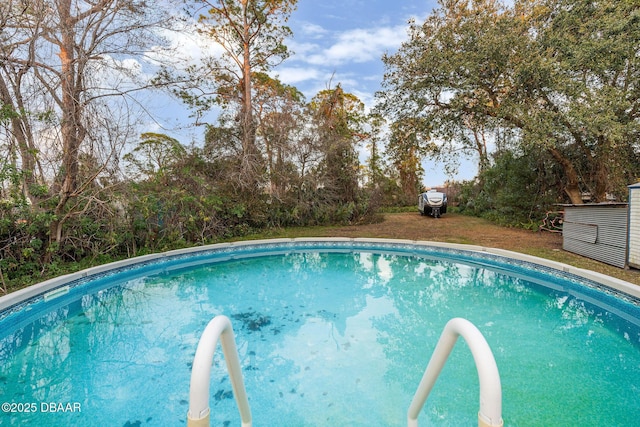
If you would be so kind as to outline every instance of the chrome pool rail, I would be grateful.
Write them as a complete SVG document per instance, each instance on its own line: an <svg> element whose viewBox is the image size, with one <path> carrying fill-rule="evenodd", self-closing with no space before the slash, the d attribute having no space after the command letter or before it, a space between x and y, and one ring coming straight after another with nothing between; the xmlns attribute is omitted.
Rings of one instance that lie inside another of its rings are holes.
<svg viewBox="0 0 640 427"><path fill-rule="evenodd" d="M232 325L228 317L219 314L210 321L203 332L197 347L192 368L189 397L189 409L187 415L187 427L210 427L210 409L209 404L211 367L218 340L220 340L233 392L241 416L242 427L252 427L251 413L245 388Z"/></svg>
<svg viewBox="0 0 640 427"><path fill-rule="evenodd" d="M418 427L417 418L449 356L459 336L463 337L471 350L478 373L480 390L480 409L478 415L478 427L503 427L502 412L502 396L500 378L496 362L492 352L485 338L475 325L463 318L453 318L446 324L409 407L408 414L408 427Z"/></svg>

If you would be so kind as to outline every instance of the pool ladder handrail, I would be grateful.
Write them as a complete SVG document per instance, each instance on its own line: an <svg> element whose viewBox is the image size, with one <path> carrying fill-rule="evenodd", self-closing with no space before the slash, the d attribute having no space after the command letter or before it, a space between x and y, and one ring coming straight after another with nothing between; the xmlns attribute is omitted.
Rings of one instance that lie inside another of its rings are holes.
<svg viewBox="0 0 640 427"><path fill-rule="evenodd" d="M409 407L408 414L408 427L418 427L417 418L449 356L459 336L463 337L467 343L472 353L478 373L480 390L480 409L478 415L478 427L503 427L502 412L502 396L500 378L496 362L490 347L482 334L475 325L463 318L453 318L446 324Z"/></svg>
<svg viewBox="0 0 640 427"><path fill-rule="evenodd" d="M471 350L478 372L480 388L480 409L478 415L478 427L503 427L501 387L497 364L489 346L481 332L468 320L460 318L454 318L447 323L443 331L412 400L408 412L408 427L418 427L417 418L425 403L459 336L463 337ZM211 366L218 339L220 340L233 392L240 414L243 427L252 427L251 413L244 384L232 326L228 317L219 314L210 321L201 337L196 350L191 374L189 407L187 418L187 427L210 427L209 391Z"/></svg>
<svg viewBox="0 0 640 427"><path fill-rule="evenodd" d="M251 413L245 388L233 330L230 319L223 315L218 315L211 320L206 327L199 341L194 358L191 375L189 398L189 409L187 415L187 427L210 427L209 391L210 383L211 367L218 339L220 340L233 392L240 414L242 427L252 427Z"/></svg>

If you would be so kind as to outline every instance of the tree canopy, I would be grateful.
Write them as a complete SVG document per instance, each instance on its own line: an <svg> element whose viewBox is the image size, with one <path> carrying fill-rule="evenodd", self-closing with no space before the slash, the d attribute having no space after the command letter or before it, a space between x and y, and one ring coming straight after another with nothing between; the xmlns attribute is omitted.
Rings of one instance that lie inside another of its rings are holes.
<svg viewBox="0 0 640 427"><path fill-rule="evenodd" d="M183 80L189 83L180 87L178 91L183 100L198 110L210 108L213 104L236 110L241 132L242 155L238 177L240 184L244 187L255 190L263 164L256 146L256 126L253 105L253 80L255 75L267 73L288 57L290 53L283 40L292 34L286 23L290 15L296 6L297 0L199 0L191 4L190 13L198 18L198 31L221 49L221 53L216 53L205 58L200 65L195 64L187 70L189 76Z"/></svg>
<svg viewBox="0 0 640 427"><path fill-rule="evenodd" d="M478 151L480 170L486 167L487 153L483 139L487 135L498 144L506 131L517 137L509 139L514 149L549 153L562 169L562 189L573 203L581 203L584 191L590 193L595 201L604 201L609 193L620 196L626 192L626 185L638 175L638 154L640 58L640 3L635 1L543 0L516 0L512 7L495 0L469 1L440 1L440 6L422 23L411 22L408 41L394 54L383 57L387 69L380 98L382 112L394 122L415 121L419 133L439 146L435 152L443 156L452 156L457 149Z"/></svg>

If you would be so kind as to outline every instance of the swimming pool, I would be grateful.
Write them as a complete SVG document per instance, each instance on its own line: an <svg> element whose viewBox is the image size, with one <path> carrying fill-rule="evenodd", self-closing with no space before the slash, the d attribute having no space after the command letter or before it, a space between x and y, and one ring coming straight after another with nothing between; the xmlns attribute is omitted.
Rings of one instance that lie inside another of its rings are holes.
<svg viewBox="0 0 640 427"><path fill-rule="evenodd" d="M0 314L0 402L12 405L0 415L0 424L140 426L185 424L187 410L190 370L198 340L209 319L225 313L233 323L255 425L304 426L346 425L377 426L406 425L406 410L444 325L452 317L466 317L481 330L493 350L502 380L504 425L634 425L640 417L640 305L638 299L577 276L566 266L505 258L483 248L365 239L297 239L226 244L141 258L94 269L45 284L0 302L6 307ZM420 417L422 423L458 426L477 423L478 379L471 355L463 342L457 344ZM219 351L211 382L212 425L240 425L239 418Z"/></svg>

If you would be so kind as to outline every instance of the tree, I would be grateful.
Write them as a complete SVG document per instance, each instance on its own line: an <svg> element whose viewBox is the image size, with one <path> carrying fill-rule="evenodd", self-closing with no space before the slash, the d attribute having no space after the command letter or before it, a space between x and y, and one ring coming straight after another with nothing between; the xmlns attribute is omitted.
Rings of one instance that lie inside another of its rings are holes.
<svg viewBox="0 0 640 427"><path fill-rule="evenodd" d="M295 8L297 0L228 0L208 1L204 0L196 3L207 11L199 16L200 32L208 37L224 51L220 56L206 57L201 67L193 67L189 70L191 82L198 82L197 95L185 87L177 92L192 106L198 108L208 108L214 103L237 106L238 110L237 120L241 129L242 152L240 166L240 184L247 189L255 189L260 174L262 159L256 144L256 127L253 105L253 79L256 73L265 73L288 57L289 52L283 41L292 34L285 24L290 14ZM214 85L212 91L202 94L203 87Z"/></svg>
<svg viewBox="0 0 640 427"><path fill-rule="evenodd" d="M6 139L8 143L8 152L14 154L19 152L20 162L20 168L14 160L13 168L20 171L21 181L19 186L25 199L29 200L33 206L37 206L38 200L33 194L34 185L43 179L42 172L37 176L37 168L42 169L35 154L37 151L32 130L34 118L28 113L26 97L29 93L23 93L24 81L29 79L34 59L32 54L25 57L19 67L8 60L24 45L30 53L35 46L35 38L27 36L25 40L21 39L19 25L25 20L20 16L24 12L22 4L11 0L0 5L0 57L8 59L0 62L0 105L2 109L2 122L6 127Z"/></svg>
<svg viewBox="0 0 640 427"><path fill-rule="evenodd" d="M387 68L382 96L384 112L397 117L420 117L429 127L432 137L453 140L467 144L481 139L463 137L477 130L487 132L495 138L501 133L513 130L526 152L543 151L551 155L562 169L564 177L564 191L573 203L582 203L581 192L590 191L598 202L604 200L607 192L621 192L638 154L639 99L637 85L640 61L637 54L640 44L640 6L637 2L612 0L596 3L586 0L518 0L510 8L494 0L471 1L440 1L440 7L421 25L411 24L409 39L396 54L384 58Z"/></svg>
<svg viewBox="0 0 640 427"><path fill-rule="evenodd" d="M176 139L164 134L152 133L143 133L139 144L133 151L125 155L123 159L129 162L135 170L134 174L143 179L148 179L167 174L171 167L173 166L186 156L186 151L183 145Z"/></svg>
<svg viewBox="0 0 640 427"><path fill-rule="evenodd" d="M321 184L325 189L333 194L334 200L344 203L355 203L357 199L359 162L356 145L366 137L363 127L366 117L364 113L364 105L355 95L345 92L339 84L333 89L327 89L319 92L312 100L309 106L314 123L314 127L319 139L319 147L323 154L323 161L319 166L319 171L321 178Z"/></svg>
<svg viewBox="0 0 640 427"><path fill-rule="evenodd" d="M543 13L530 14L532 25L538 32L539 54L545 61L544 75L551 83L541 84L534 100L544 108L556 130L553 134L562 144L557 144L552 153L559 163L570 162L577 172L575 179L583 190L590 192L595 201L604 201L608 192L626 196L626 187L637 176L639 151L638 136L640 132L640 92L638 84L640 80L640 3L636 1L614 1L593 2L584 0L547 0Z"/></svg>
<svg viewBox="0 0 640 427"><path fill-rule="evenodd" d="M286 85L264 73L255 73L254 78L254 100L257 122L257 134L264 146L270 195L280 199L284 196L287 187L293 178L293 170L296 166L291 163L292 147L295 143L296 128L303 126L304 95L292 86Z"/></svg>
<svg viewBox="0 0 640 427"><path fill-rule="evenodd" d="M379 115L374 113L369 115L368 120L370 124L371 128L368 134L368 141L369 157L367 161L367 177L368 185L374 189L378 189L382 184L385 179L383 163L383 153L384 147L381 147L381 137L385 123L384 119Z"/></svg>
<svg viewBox="0 0 640 427"><path fill-rule="evenodd" d="M482 108L488 104L483 89L501 85L500 78L509 79L504 67L515 44L508 27L497 26L496 21L500 16L501 6L496 0L440 2L441 8L434 11L422 25L410 21L408 41L404 43L395 55L385 55L383 59L387 69L383 83L384 90L377 95L381 102L379 111L401 127L411 122L416 143L420 142L424 148L415 152L421 156L429 155L444 163L445 167L453 171L457 166L457 156L461 153L476 153L478 160L478 167L480 171L487 165L486 134L492 134L500 124Z"/></svg>
<svg viewBox="0 0 640 427"><path fill-rule="evenodd" d="M95 196L78 199L86 190L99 191L101 184L97 182L101 174L113 174L119 148L131 126L131 111L123 111L128 93L140 88L133 80L136 70L127 59L140 58L141 53L152 46L162 46L163 40L152 31L171 21L148 7L145 1L133 0L32 0L8 3L10 13L3 30L11 36L3 39L0 73L0 100L13 111L10 138L15 140L20 152L26 188L38 180L48 187L46 205L39 206L50 214L49 240L51 244L60 242L63 237L63 226L68 219L87 211L88 205L98 200ZM36 176L34 171L44 157L51 162L51 170L42 171ZM108 103L116 99L124 102L116 106Z"/></svg>
<svg viewBox="0 0 640 427"><path fill-rule="evenodd" d="M402 192L402 197L401 202L404 204L411 204L415 203L416 197L421 191L421 178L423 171L421 164L421 159L428 150L433 150L434 146L428 143L426 138L421 134L420 129L424 129L423 124L420 119L412 119L406 118L401 121L394 122L391 126L391 133L389 143L387 149L387 154L397 174Z"/></svg>

